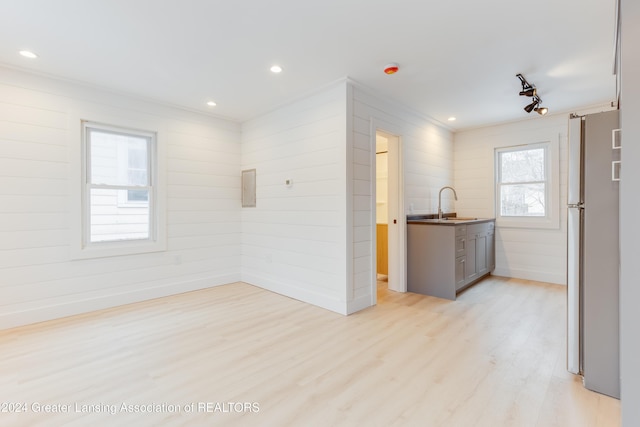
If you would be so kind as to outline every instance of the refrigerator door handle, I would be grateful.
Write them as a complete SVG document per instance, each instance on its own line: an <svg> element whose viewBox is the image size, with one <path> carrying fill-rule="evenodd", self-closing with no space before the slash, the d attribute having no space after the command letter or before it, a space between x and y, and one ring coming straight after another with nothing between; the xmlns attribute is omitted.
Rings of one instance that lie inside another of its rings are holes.
<svg viewBox="0 0 640 427"><path fill-rule="evenodd" d="M580 286L581 276L580 272L581 256L581 237L580 228L582 213L582 209L568 209L567 258L567 366L567 370L574 374L580 374L582 370L582 350L581 327L581 291Z"/></svg>
<svg viewBox="0 0 640 427"><path fill-rule="evenodd" d="M582 129L583 121L581 117L569 119L568 144L568 167L567 176L568 180L567 185L567 202L570 204L578 204L583 200L581 188L581 179L582 173L581 169L582 149Z"/></svg>

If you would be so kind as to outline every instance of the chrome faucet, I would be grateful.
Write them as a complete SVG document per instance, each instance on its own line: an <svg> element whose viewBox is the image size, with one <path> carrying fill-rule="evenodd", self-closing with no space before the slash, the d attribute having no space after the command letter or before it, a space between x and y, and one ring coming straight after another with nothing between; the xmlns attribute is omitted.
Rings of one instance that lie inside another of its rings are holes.
<svg viewBox="0 0 640 427"><path fill-rule="evenodd" d="M441 220L442 218L441 200L441 195L444 189L450 189L453 191L455 200L457 201L458 200L456 190L452 187L448 186L444 186L446 187L442 187L439 191L438 202L438 219Z"/></svg>

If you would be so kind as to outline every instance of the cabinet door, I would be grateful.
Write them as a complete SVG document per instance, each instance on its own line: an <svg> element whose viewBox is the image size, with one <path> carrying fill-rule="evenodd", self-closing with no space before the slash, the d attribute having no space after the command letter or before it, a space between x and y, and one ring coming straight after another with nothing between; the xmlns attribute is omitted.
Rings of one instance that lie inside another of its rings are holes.
<svg viewBox="0 0 640 427"><path fill-rule="evenodd" d="M487 233L479 233L476 238L476 265L477 275L481 276L487 273L488 269L488 261L487 238Z"/></svg>
<svg viewBox="0 0 640 427"><path fill-rule="evenodd" d="M465 270L466 282L468 283L474 280L478 277L477 264L476 262L477 258L476 252L477 246L476 241L477 241L475 233L467 236L467 248L466 255Z"/></svg>
<svg viewBox="0 0 640 427"><path fill-rule="evenodd" d="M489 232L487 236L487 249L488 269L489 271L493 271L495 268L495 234L492 228Z"/></svg>
<svg viewBox="0 0 640 427"><path fill-rule="evenodd" d="M456 291L463 287L466 283L466 277L465 270L466 258L463 256L456 258L455 266L455 287Z"/></svg>

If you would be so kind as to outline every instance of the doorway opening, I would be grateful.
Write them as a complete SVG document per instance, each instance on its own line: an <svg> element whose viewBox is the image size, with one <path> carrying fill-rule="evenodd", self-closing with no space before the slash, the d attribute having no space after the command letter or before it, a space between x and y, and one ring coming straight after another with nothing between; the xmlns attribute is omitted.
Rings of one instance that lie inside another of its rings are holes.
<svg viewBox="0 0 640 427"><path fill-rule="evenodd" d="M406 292L406 285L404 279L405 273L404 238L403 240L405 219L400 217L403 211L402 205L403 195L400 170L400 137L396 135L380 130L375 131L375 203L374 212L376 229L375 248L375 288L372 293L377 303L379 293L383 293L389 290Z"/></svg>

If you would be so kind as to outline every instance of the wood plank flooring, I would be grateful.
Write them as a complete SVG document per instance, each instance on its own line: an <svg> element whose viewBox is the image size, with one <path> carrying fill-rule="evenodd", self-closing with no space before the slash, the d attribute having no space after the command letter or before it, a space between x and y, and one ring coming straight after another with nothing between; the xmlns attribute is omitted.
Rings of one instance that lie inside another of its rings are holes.
<svg viewBox="0 0 640 427"><path fill-rule="evenodd" d="M0 426L375 426L477 426L596 427L620 425L620 401L583 389L580 379L565 371L565 287L541 283L492 277L462 293L456 302L418 295L395 293L379 287L378 305L346 317L242 283L238 283L0 332L0 401L17 403L25 412L0 412Z"/></svg>

